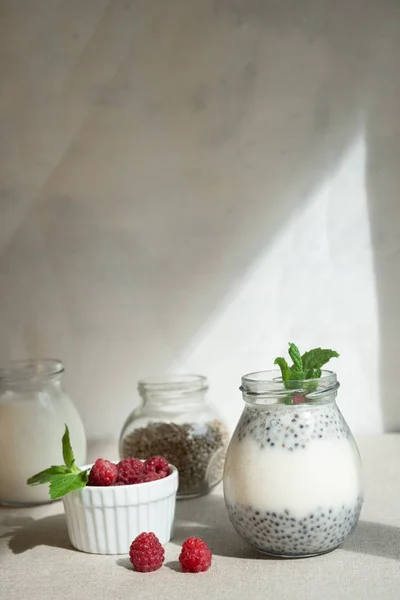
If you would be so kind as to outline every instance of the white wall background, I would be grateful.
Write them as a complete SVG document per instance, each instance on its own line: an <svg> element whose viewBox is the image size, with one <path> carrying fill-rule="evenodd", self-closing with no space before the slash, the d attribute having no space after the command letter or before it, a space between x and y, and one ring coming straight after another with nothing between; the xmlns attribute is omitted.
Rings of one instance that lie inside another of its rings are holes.
<svg viewBox="0 0 400 600"><path fill-rule="evenodd" d="M42 355L62 357L67 369L66 386L78 405L90 438L117 437L124 418L137 402L137 378L162 371L191 370L210 376L210 396L233 428L242 408L238 387L242 373L271 367L275 356L286 351L287 341L297 341L303 349L318 345L336 348L342 355L333 365L341 381L340 406L356 433L400 429L400 405L398 385L400 338L400 6L397 0L303 0L0 0L0 359Z"/></svg>

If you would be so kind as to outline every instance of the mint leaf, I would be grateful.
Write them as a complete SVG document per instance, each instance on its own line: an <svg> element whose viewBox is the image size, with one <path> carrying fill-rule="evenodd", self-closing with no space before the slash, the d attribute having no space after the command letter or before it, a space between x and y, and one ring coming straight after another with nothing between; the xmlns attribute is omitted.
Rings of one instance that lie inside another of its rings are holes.
<svg viewBox="0 0 400 600"><path fill-rule="evenodd" d="M304 376L302 360L300 353L296 345L292 343L289 343L289 354L294 364L290 368L285 358L281 357L277 357L273 363L280 367L282 375L282 380L286 382L293 380L303 380Z"/></svg>
<svg viewBox="0 0 400 600"><path fill-rule="evenodd" d="M274 364L279 366L281 371L283 381L287 381L291 379L291 373L290 368L285 358L281 357L277 357L274 362Z"/></svg>
<svg viewBox="0 0 400 600"><path fill-rule="evenodd" d="M65 474L70 473L70 469L66 466L51 466L51 467L31 477L27 481L27 485L39 485L37 484L47 483L51 481L54 475Z"/></svg>
<svg viewBox="0 0 400 600"><path fill-rule="evenodd" d="M339 357L339 354L335 351L328 349L316 348L307 352L302 355L302 361L303 367L306 373L306 379L313 378L319 378L321 375L321 367L327 363L330 359L335 357Z"/></svg>
<svg viewBox="0 0 400 600"><path fill-rule="evenodd" d="M56 499L61 497L71 492L80 488L85 487L88 479L88 474L86 470L82 472L65 474L61 474L53 475L50 484L49 490L51 499Z"/></svg>
<svg viewBox="0 0 400 600"><path fill-rule="evenodd" d="M82 471L76 466L73 452L70 441L68 426L65 424L65 432L62 438L62 451L65 465L52 466L34 475L27 480L27 485L36 485L46 483L50 483L49 491L51 499L56 499L65 495L74 490L84 487L88 480L88 473L89 469Z"/></svg>
<svg viewBox="0 0 400 600"><path fill-rule="evenodd" d="M292 374L303 374L303 362L299 350L295 344L293 343L289 343L289 355L291 358L293 362L293 367L291 367ZM294 378L293 376L292 379Z"/></svg>
<svg viewBox="0 0 400 600"><path fill-rule="evenodd" d="M279 366L282 374L282 379L287 390L296 390L301 382L301 388L306 389L306 395L318 389L318 384L315 380L320 378L322 374L321 367L328 362L331 358L340 356L337 352L329 349L315 348L301 355L297 346L293 343L289 343L289 348L288 352L293 362L290 367L284 357L277 357L273 363ZM287 404L297 404L306 401L306 396L302 395L296 396L294 391L283 400Z"/></svg>
<svg viewBox="0 0 400 600"><path fill-rule="evenodd" d="M50 486L49 490L51 499L56 499L74 490L85 486L88 479L88 470L84 471L72 472L71 469L66 466L53 466L28 479L27 483L30 485L35 485L43 483L50 483Z"/></svg>
<svg viewBox="0 0 400 600"><path fill-rule="evenodd" d="M306 371L305 376L306 379L313 379L320 378L322 373L321 369L310 369Z"/></svg>
<svg viewBox="0 0 400 600"><path fill-rule="evenodd" d="M67 425L65 425L65 432L62 438L62 449L64 462L67 467L72 468L74 467L75 460L73 452L71 445L70 440L69 430Z"/></svg>
<svg viewBox="0 0 400 600"><path fill-rule="evenodd" d="M294 365L293 364L290 368L291 372L291 379L297 381L301 381L305 379L305 372L303 371L298 371L296 366Z"/></svg>

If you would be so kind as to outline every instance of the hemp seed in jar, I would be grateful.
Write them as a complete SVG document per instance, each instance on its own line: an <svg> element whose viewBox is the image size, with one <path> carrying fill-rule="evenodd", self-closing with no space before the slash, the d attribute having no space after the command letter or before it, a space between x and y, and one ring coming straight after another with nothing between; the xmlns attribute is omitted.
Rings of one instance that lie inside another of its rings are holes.
<svg viewBox="0 0 400 600"><path fill-rule="evenodd" d="M200 375L170 375L160 378L149 378L141 380L137 386L143 403L130 414L122 430L120 438L120 458L131 456L145 459L153 455L162 455L179 470L179 481L178 498L189 498L206 494L222 480L223 474L225 455L230 436L224 423L212 408L206 401L206 394L208 387L207 379Z"/></svg>

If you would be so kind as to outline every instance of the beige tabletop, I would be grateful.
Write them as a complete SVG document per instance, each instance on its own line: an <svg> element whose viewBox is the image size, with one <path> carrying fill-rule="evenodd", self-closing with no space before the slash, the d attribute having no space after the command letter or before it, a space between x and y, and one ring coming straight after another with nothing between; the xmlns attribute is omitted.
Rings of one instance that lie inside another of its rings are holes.
<svg viewBox="0 0 400 600"><path fill-rule="evenodd" d="M357 438L363 459L366 484L366 497L358 528L342 548L320 557L294 560L272 559L261 556L241 541L230 524L225 512L221 486L206 497L178 502L174 540L166 545L166 565L155 573L143 574L132 571L127 557L90 555L74 550L69 543L62 503L26 509L0 508L0 600L55 600L71 598L133 600L185 598L191 600L203 598L218 599L318 600L400 600L400 435L384 435ZM181 542L191 535L202 537L210 546L214 555L212 567L208 572L199 574L182 574L177 561ZM104 447L91 449L91 455L106 454Z"/></svg>

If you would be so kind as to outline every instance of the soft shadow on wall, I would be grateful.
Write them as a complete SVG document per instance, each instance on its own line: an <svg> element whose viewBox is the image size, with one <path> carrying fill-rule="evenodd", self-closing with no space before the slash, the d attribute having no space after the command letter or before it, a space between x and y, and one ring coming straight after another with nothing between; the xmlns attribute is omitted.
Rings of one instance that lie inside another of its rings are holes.
<svg viewBox="0 0 400 600"><path fill-rule="evenodd" d="M369 104L367 131L368 158L367 169L367 185L372 239L374 250L374 260L379 312L380 338L380 361L379 396L382 406L384 430L394 432L400 432L400 395L398 383L398 365L400 330L400 200L399 196L400 184L400 114L399 109L400 87L400 78L396 75L398 68L400 21L398 12L396 20L387 20L376 43L374 61L371 66L373 74L371 83L376 91Z"/></svg>
<svg viewBox="0 0 400 600"><path fill-rule="evenodd" d="M326 184L367 122L368 190L379 184L373 167L374 145L379 139L387 89L376 84L375 68L382 65L385 38L395 43L396 3L352 2L286 2L231 0L164 3L156 2L88 2L84 8L56 1L51 12L36 16L5 2L13 27L0 43L17 53L13 71L5 73L8 91L2 109L8 119L9 146L4 158L1 276L5 283L0 302L1 355L54 354L64 357L69 373L68 388L80 407L90 438L117 434L136 397L133 391L140 376L185 365L187 353L208 320L242 281L254 261L271 247L290 218L308 207L317 190ZM239 347L231 346L215 376L218 403L224 411L240 412L240 402L218 395L228 378L237 393L237 382L243 371L262 368L288 338L303 336L304 343L330 343L339 328L349 356L363 346L363 333L375 327L345 303L353 291L340 279L329 232L334 220L337 240L343 231L343 245L350 247L354 289L365 281L357 275L358 250L352 245L345 215L334 213L339 189L327 187L324 198L311 205L310 220L318 213L312 243L299 232L292 244L294 256L299 248L311 270L303 272L308 284L288 295L281 281L294 278L302 267L287 259L272 279L270 272L260 273L259 291L274 297L273 318L259 306L258 320L280 328L266 340L251 329ZM321 298L317 331L306 299L341 281L347 324L337 326L335 303ZM389 278L382 278L383 264L376 260L380 312L391 294ZM396 77L394 51L381 76L384 82ZM318 258L323 245L334 268L327 275L326 264ZM394 424L393 404L383 402L386 422ZM213 369L206 357L192 367L207 373ZM373 364L377 350L365 344L366 360ZM295 321L291 315L291 303L303 303ZM358 362L352 390L364 373ZM392 319L389 334L399 330L398 318ZM24 35L24 22L30 22L30 38ZM372 223L375 249L381 244ZM362 428L375 428L372 415ZM375 203L370 192L372 222ZM381 348L387 343L382 327ZM50 48L58 50L48 61ZM378 127L371 136L371 121Z"/></svg>

